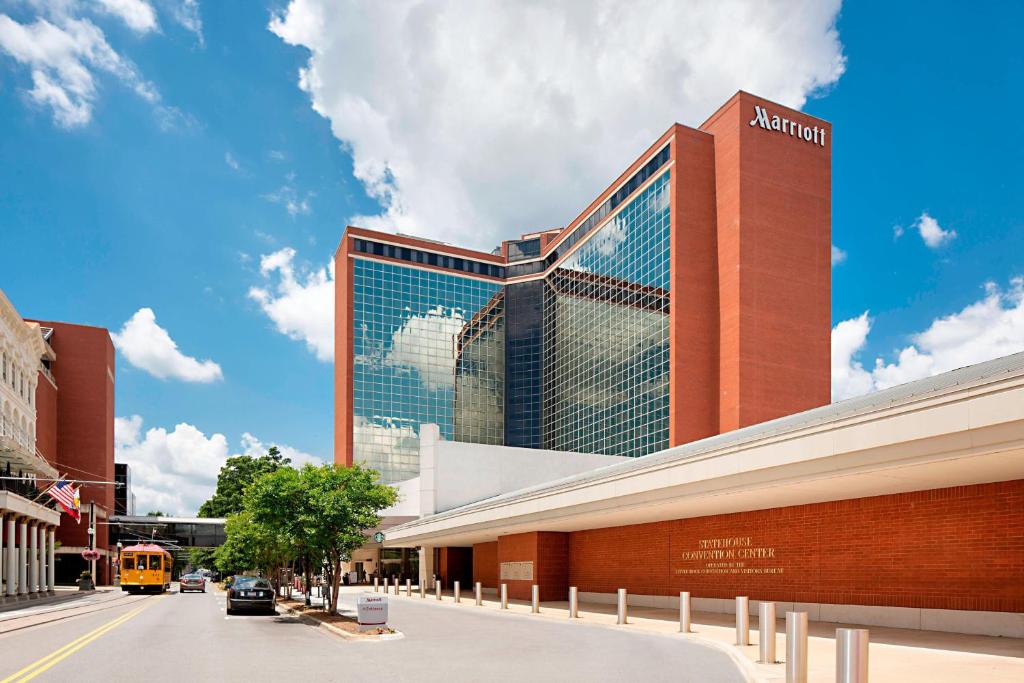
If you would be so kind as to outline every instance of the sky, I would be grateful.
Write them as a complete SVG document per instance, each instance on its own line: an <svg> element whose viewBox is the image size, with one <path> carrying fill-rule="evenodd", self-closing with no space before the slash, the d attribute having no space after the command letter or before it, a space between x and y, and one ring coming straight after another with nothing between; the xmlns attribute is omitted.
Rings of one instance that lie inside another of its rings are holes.
<svg viewBox="0 0 1024 683"><path fill-rule="evenodd" d="M116 459L131 464L138 509L190 514L211 494L220 465L230 454L262 452L275 443L299 464L332 457L333 253L347 223L431 237L488 251L505 237L566 224L673 122L695 126L740 88L829 120L833 125L833 399L842 399L1024 349L1024 138L1015 118L1024 108L1017 34L1024 10L1017 2L975 6L963 3L715 2L378 2L181 0L0 0L0 285L23 316L107 327L116 345Z"/></svg>

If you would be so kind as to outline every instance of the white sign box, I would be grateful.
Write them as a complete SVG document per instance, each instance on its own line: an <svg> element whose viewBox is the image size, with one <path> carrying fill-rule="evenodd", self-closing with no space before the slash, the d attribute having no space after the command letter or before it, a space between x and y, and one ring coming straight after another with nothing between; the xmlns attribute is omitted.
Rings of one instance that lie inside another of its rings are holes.
<svg viewBox="0 0 1024 683"><path fill-rule="evenodd" d="M387 622L388 612L388 599L386 595L372 594L362 594L357 599L357 621L360 626L385 626Z"/></svg>
<svg viewBox="0 0 1024 683"><path fill-rule="evenodd" d="M520 561L518 562L504 562L500 564L500 579L512 581L516 580L533 581L533 561Z"/></svg>

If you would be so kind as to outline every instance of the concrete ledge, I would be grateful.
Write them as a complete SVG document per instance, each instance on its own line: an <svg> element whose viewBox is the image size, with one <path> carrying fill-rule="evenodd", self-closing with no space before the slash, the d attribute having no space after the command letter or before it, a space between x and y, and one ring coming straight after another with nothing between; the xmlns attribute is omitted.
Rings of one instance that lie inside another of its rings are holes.
<svg viewBox="0 0 1024 683"><path fill-rule="evenodd" d="M811 603L776 602L776 615L782 619L787 611L807 611L809 621L875 626L979 635L1024 638L1024 613L894 607L882 606ZM729 599L692 597L691 602L692 611L726 614L734 613L735 601ZM628 594L627 602L630 606L679 609L678 596L657 596ZM614 593L581 592L579 596L580 601L614 605L618 599ZM760 601L749 600L750 615L757 616Z"/></svg>

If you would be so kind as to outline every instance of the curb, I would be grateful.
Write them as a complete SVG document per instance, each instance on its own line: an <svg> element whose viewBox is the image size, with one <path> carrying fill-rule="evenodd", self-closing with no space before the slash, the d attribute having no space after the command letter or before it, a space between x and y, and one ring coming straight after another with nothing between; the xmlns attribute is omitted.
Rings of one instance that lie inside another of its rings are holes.
<svg viewBox="0 0 1024 683"><path fill-rule="evenodd" d="M335 635L347 640L361 642L391 641L404 639L404 634L398 631L391 634L380 634L375 638L355 635L334 626L328 623L314 618L285 605L278 604L278 607L287 613L296 616L305 623L324 629Z"/></svg>

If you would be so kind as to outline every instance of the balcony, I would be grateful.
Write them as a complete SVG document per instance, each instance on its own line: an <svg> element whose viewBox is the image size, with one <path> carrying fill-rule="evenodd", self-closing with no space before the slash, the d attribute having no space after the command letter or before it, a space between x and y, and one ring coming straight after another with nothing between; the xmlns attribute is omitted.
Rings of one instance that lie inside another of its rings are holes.
<svg viewBox="0 0 1024 683"><path fill-rule="evenodd" d="M56 478L58 474L55 468L51 466L36 448L34 439L29 431L21 428L5 416L0 416L0 470L7 476L18 476L33 479L38 476L50 479ZM9 480L0 480L4 483L10 483Z"/></svg>

